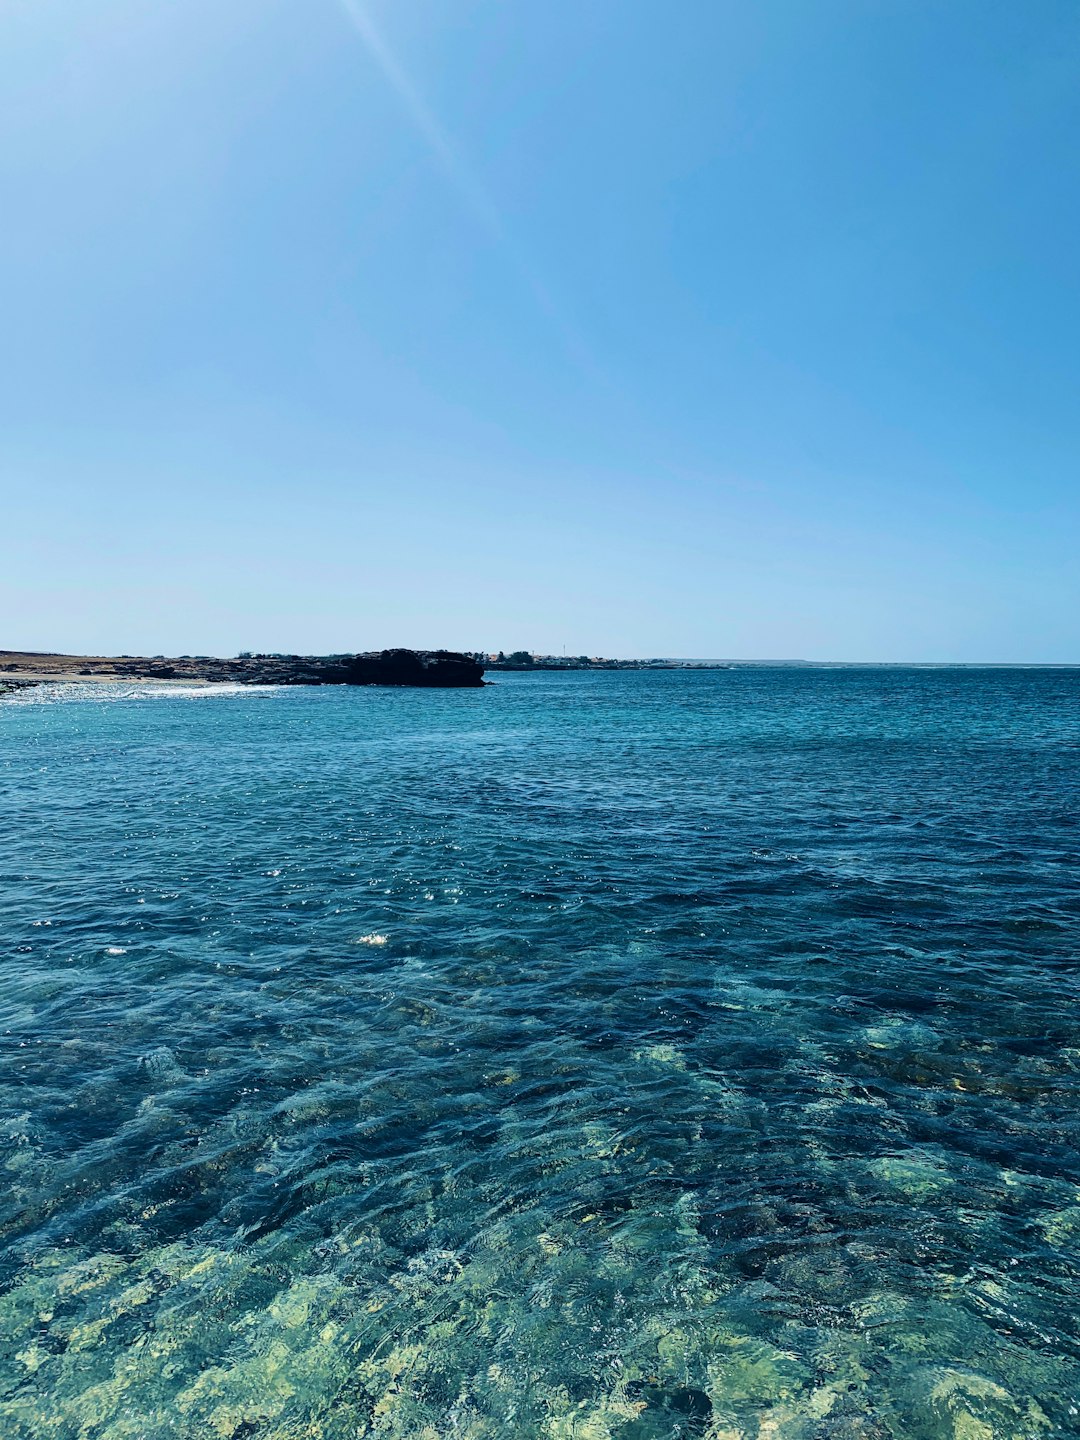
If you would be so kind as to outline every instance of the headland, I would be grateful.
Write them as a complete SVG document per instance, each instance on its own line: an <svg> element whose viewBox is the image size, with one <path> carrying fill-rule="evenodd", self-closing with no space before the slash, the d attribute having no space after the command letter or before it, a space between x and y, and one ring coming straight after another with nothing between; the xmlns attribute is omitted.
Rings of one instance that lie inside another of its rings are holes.
<svg viewBox="0 0 1080 1440"><path fill-rule="evenodd" d="M485 665L472 656L444 650L415 650L397 648L369 652L320 656L245 653L233 658L202 656L107 657L0 651L0 692L40 683L114 681L198 684L226 683L252 685L304 685L415 686L429 688L461 688L482 686Z"/></svg>

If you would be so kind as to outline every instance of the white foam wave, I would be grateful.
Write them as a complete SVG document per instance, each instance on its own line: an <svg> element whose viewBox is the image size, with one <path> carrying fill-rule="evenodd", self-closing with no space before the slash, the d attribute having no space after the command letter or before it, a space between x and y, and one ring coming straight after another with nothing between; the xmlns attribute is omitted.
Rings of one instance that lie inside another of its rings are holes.
<svg viewBox="0 0 1080 1440"><path fill-rule="evenodd" d="M91 701L106 702L137 699L200 699L227 696L269 693L285 687L270 685L248 685L229 682L187 685L155 682L46 682L15 691L2 697L3 703L14 705L34 705Z"/></svg>

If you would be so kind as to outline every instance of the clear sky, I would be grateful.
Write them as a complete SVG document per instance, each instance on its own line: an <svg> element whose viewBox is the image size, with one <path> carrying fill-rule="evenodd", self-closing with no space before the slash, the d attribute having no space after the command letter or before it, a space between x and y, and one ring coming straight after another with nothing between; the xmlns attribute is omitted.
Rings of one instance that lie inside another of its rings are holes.
<svg viewBox="0 0 1080 1440"><path fill-rule="evenodd" d="M395 644L616 654L890 660L1080 661L1080 12L1076 0L90 0L0 0L0 516L0 647L139 653L352 650Z"/></svg>

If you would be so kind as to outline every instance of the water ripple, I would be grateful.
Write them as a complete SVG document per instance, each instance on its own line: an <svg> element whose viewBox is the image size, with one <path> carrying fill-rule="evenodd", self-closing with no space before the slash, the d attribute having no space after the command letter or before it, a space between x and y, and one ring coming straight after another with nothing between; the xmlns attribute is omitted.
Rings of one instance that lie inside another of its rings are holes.
<svg viewBox="0 0 1080 1440"><path fill-rule="evenodd" d="M506 677L479 693L41 686L0 703L0 897L5 953L0 1002L0 1159L9 1180L0 1204L0 1417L16 1440L542 1437L549 1439L982 1440L1079 1434L1080 1121L1078 772L1080 675L1071 671L761 670Z"/></svg>

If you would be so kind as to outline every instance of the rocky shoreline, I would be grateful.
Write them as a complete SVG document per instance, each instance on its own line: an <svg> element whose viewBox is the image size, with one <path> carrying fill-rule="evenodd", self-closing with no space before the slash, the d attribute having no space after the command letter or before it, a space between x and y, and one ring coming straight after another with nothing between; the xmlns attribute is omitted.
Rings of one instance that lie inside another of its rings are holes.
<svg viewBox="0 0 1080 1440"><path fill-rule="evenodd" d="M473 657L444 650L420 651L397 648L370 652L325 656L309 656L274 654L246 654L231 659L201 656L162 657L93 657L24 652L0 652L0 694L32 684L108 680L267 685L342 685L438 688L467 688L483 686L484 665Z"/></svg>

